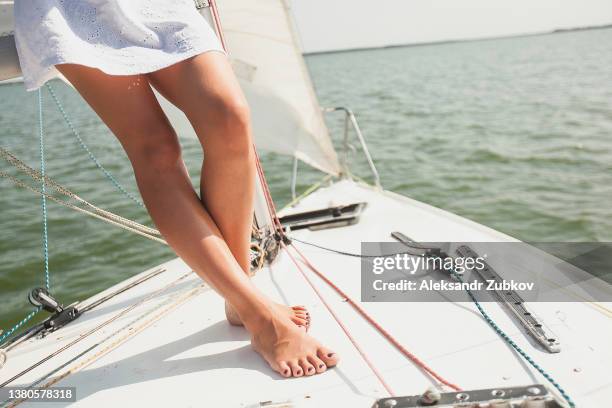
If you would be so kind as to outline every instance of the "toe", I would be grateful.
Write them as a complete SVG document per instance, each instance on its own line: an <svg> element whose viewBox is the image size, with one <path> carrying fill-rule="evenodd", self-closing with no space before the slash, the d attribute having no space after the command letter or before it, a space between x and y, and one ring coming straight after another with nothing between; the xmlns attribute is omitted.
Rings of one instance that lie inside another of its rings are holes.
<svg viewBox="0 0 612 408"><path fill-rule="evenodd" d="M304 319L308 318L309 315L305 312L299 311L294 311L294 316L296 316Z"/></svg>
<svg viewBox="0 0 612 408"><path fill-rule="evenodd" d="M304 372L303 370L297 362L298 361L290 361L289 364L292 373L294 377L299 377L303 376Z"/></svg>
<svg viewBox="0 0 612 408"><path fill-rule="evenodd" d="M297 306L292 306L292 309L295 311L307 311L307 308L305 306L301 305L295 305Z"/></svg>
<svg viewBox="0 0 612 408"><path fill-rule="evenodd" d="M299 363L302 368L305 375L308 376L314 375L316 373L316 369L315 368L306 358L301 358L303 359L300 359Z"/></svg>
<svg viewBox="0 0 612 408"><path fill-rule="evenodd" d="M291 369L287 363L283 361L282 361L277 364L277 370L282 376L288 378L289 376L290 378L292 374Z"/></svg>
<svg viewBox="0 0 612 408"><path fill-rule="evenodd" d="M316 356L312 355L308 357L309 362L314 366L317 373L322 373L326 371L327 367L323 361Z"/></svg>
<svg viewBox="0 0 612 408"><path fill-rule="evenodd" d="M338 355L334 352L324 347L319 347L318 351L317 352L318 357L329 367L335 366L339 360Z"/></svg>
<svg viewBox="0 0 612 408"><path fill-rule="evenodd" d="M300 326L304 326L308 325L309 321L307 319L296 316L293 316L291 320L297 325Z"/></svg>

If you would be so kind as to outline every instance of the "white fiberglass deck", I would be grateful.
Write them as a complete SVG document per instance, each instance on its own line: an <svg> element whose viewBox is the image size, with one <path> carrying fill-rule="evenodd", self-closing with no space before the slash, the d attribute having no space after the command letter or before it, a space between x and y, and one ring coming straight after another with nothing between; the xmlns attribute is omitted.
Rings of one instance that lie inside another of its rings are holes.
<svg viewBox="0 0 612 408"><path fill-rule="evenodd" d="M311 334L339 353L342 359L338 367L320 375L287 380L274 373L258 355L250 349L247 332L225 323L222 300L202 283L179 259L161 265L165 271L99 306L68 326L44 339L31 340L9 352L8 362L0 372L0 383L109 319L125 313L65 351L26 374L11 385L28 385L44 377L39 386L59 379L57 386L77 386L77 406L111 406L115 405L255 407L266 401L280 402L290 400L297 406L370 407L375 398L387 396L384 389L288 257L282 252L273 265L259 272L255 280L266 293L281 302L307 305L312 315ZM543 378L528 367L487 325L471 303L363 303L364 308L409 349L447 379L466 389L546 383ZM610 407L612 388L609 372L612 361L612 331L609 306L584 303L538 303L531 306L561 340L562 353L549 354L533 343L498 304L488 303L483 306L507 333L557 380L574 399L578 407ZM293 211L323 208L332 201L336 204L364 201L369 202L359 223L353 226L319 231L295 231L292 235L304 240L347 251L359 252L361 241L391 241L390 231L400 231L418 241L497 241L511 238L461 218L391 193L382 193L346 180L318 191L305 199ZM309 275L397 394L419 394L432 384L429 378L398 352L319 279ZM356 299L360 297L360 260L295 243L312 262L340 287ZM125 309L139 302L132 310Z"/></svg>

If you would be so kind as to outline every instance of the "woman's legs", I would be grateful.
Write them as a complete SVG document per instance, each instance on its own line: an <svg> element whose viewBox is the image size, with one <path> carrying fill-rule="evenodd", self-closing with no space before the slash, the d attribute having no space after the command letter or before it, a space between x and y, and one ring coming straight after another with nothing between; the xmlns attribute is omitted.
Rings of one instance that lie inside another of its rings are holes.
<svg viewBox="0 0 612 408"><path fill-rule="evenodd" d="M285 315L279 314L272 303L252 285L228 247L217 226L203 206L192 186L183 163L177 138L155 97L145 76L110 76L98 70L74 64L63 64L57 66L118 138L131 161L142 197L153 220L169 244L180 257L228 301L233 305L252 336L253 347L263 356L273 369L286 376L296 376L313 374L337 363L337 357L297 327Z"/></svg>
<svg viewBox="0 0 612 408"><path fill-rule="evenodd" d="M183 111L195 130L204 149L205 159L203 163L200 184L202 202L215 222L231 251L245 273L249 274L250 268L249 252L253 213L255 166L250 125L249 108L226 56L215 51L201 54L147 75L152 85L173 104ZM301 306L291 307L278 304L279 312L288 314L297 325L308 325L309 313ZM242 324L232 307L226 307L228 319L232 324Z"/></svg>

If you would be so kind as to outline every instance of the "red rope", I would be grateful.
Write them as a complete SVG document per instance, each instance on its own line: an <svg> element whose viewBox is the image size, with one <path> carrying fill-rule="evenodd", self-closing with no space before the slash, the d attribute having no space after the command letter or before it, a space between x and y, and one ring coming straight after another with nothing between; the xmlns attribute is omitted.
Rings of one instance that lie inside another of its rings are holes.
<svg viewBox="0 0 612 408"><path fill-rule="evenodd" d="M256 150L255 145L253 145L256 166L263 191L270 216L274 224L276 231L283 236L284 232L282 226L277 214L273 199L271 195L259 157Z"/></svg>
<svg viewBox="0 0 612 408"><path fill-rule="evenodd" d="M345 298L350 305L367 321L401 353L416 365L441 383L457 391L461 391L461 388L454 384L446 380L438 374L412 353L409 351L396 339L368 314L363 308L341 289L310 263L308 259L299 251L295 245L291 244L292 248L299 254L303 261L309 268L312 271L337 292L341 297Z"/></svg>
<svg viewBox="0 0 612 408"><path fill-rule="evenodd" d="M258 154L254 142L252 146L254 152L256 168L264 193L269 214L278 232L281 234L283 233L282 226L278 218L272 197L268 187ZM223 49L227 52L227 45L225 41L218 10L215 0L210 0L209 3L214 24L214 27L222 45Z"/></svg>
<svg viewBox="0 0 612 408"><path fill-rule="evenodd" d="M313 266L303 254L291 243L292 248L296 251L308 267L312 271L337 292L341 296L368 322L406 357L419 367L441 383L460 392L461 388L447 381L409 351L402 345L349 296L330 280ZM394 396L393 392L380 373L369 359L366 354L353 337L348 329L325 300L319 291L299 265L297 261L292 255L281 239L280 243L295 264L298 269L345 333L349 339L361 355L370 368L391 396ZM273 200L254 144L253 145L256 167L263 191L270 216L278 233L283 235L283 228L277 215ZM216 30L222 44L223 48L227 51L226 43L224 38L219 15L215 0L210 0L210 6Z"/></svg>
<svg viewBox="0 0 612 408"><path fill-rule="evenodd" d="M289 256L309 285L310 285L321 301L345 333L348 338L360 354L366 363L387 391L390 396L395 396L395 394L371 361L364 350L359 345L346 326L342 322L304 271L300 266L295 258L289 251L286 245L281 240L281 245Z"/></svg>
<svg viewBox="0 0 612 408"><path fill-rule="evenodd" d="M209 0L209 3L211 11L212 16L214 21L215 29L222 45L223 49L227 52L227 48L221 25L220 19L218 11L215 0Z"/></svg>

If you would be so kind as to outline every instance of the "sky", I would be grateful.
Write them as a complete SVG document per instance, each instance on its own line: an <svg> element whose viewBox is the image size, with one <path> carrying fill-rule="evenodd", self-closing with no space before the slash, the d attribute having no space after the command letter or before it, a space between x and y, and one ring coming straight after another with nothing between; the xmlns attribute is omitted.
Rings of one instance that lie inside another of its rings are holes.
<svg viewBox="0 0 612 408"><path fill-rule="evenodd" d="M388 45L489 37L548 31L559 28L612 24L612 0L290 0L300 36L304 52L312 52Z"/></svg>

